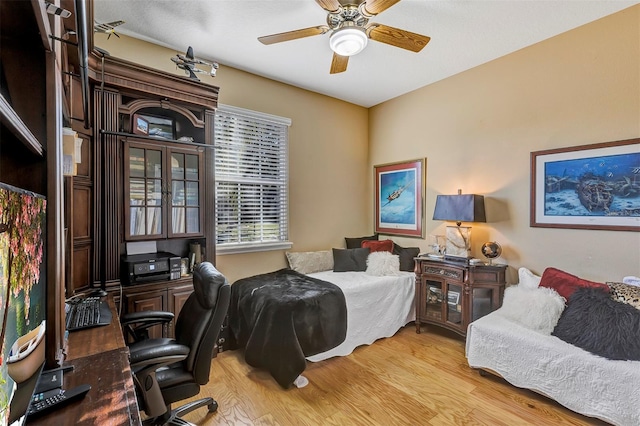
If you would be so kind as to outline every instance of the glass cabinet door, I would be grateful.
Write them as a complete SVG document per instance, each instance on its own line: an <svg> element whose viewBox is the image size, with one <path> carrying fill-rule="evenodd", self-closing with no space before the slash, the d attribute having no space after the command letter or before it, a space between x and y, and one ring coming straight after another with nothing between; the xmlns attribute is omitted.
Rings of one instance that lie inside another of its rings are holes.
<svg viewBox="0 0 640 426"><path fill-rule="evenodd" d="M443 303L443 286L441 281L431 280L427 279L425 282L425 290L426 294L424 310L426 319L437 321L442 321Z"/></svg>
<svg viewBox="0 0 640 426"><path fill-rule="evenodd" d="M463 288L461 285L453 284L448 284L447 287L446 301L447 305L447 322L452 323L457 325L461 325L463 320L462 315L463 292Z"/></svg>
<svg viewBox="0 0 640 426"><path fill-rule="evenodd" d="M131 145L126 151L126 166L128 170L128 182L125 182L125 202L128 202L128 236L133 237L157 237L163 235L163 217L162 213L163 195L163 150L139 147Z"/></svg>
<svg viewBox="0 0 640 426"><path fill-rule="evenodd" d="M202 236L202 218L201 203L203 198L201 181L203 174L202 155L194 149L173 147L133 141L125 144L125 204L126 212L126 240L139 240L167 237Z"/></svg>
<svg viewBox="0 0 640 426"><path fill-rule="evenodd" d="M472 298L471 321L474 321L497 309L500 306L496 306L494 302L497 299L494 296L494 291L497 292L496 288L482 287L474 287L472 291L473 293Z"/></svg>
<svg viewBox="0 0 640 426"><path fill-rule="evenodd" d="M200 190L200 181L201 173L200 156L196 153L191 153L176 151L170 151L171 183L171 201L170 205L171 215L171 227L170 231L171 235L193 234L197 234L201 232L201 224L200 205L201 201Z"/></svg>

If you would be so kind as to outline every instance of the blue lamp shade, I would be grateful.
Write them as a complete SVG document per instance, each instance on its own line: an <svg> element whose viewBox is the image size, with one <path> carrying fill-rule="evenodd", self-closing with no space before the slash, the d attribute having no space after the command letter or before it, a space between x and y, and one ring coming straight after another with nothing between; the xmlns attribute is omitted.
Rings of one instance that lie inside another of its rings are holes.
<svg viewBox="0 0 640 426"><path fill-rule="evenodd" d="M459 194L457 195L437 195L433 218L433 220L455 221L459 227L462 222L486 222L484 199L483 195L467 194Z"/></svg>
<svg viewBox="0 0 640 426"><path fill-rule="evenodd" d="M457 226L447 226L446 231L446 239L445 258L449 260L454 260L461 259L466 261L471 255L471 227L461 227L461 222L486 222L486 218L484 204L484 197L480 195L470 194L462 194L460 189L457 195L437 195L433 218L434 220L455 221Z"/></svg>

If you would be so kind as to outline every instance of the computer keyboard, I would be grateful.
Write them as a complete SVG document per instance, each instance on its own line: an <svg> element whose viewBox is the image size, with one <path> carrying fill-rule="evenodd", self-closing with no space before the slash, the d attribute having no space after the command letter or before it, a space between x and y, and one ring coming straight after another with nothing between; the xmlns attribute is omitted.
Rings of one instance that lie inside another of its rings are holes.
<svg viewBox="0 0 640 426"><path fill-rule="evenodd" d="M110 324L111 320L111 312L106 302L101 301L99 297L89 297L83 298L75 299L65 304L66 318L66 330L71 331Z"/></svg>

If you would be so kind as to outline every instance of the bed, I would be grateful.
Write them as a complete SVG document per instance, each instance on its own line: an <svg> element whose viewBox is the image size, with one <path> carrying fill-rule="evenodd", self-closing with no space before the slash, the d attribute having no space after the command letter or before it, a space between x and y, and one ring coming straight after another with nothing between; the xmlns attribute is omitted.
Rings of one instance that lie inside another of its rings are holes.
<svg viewBox="0 0 640 426"><path fill-rule="evenodd" d="M229 314L229 324L239 348L244 348L245 360L249 365L268 370L281 387L288 388L292 383L301 388L298 380L306 367L306 361L319 362L333 357L350 355L358 346L368 345L379 339L392 336L401 328L415 319L415 275L413 271L413 251L406 251L402 264L400 256L385 252L371 253L368 248L354 249L335 249L331 251L287 253L291 268L238 280L233 284Z"/></svg>
<svg viewBox="0 0 640 426"><path fill-rule="evenodd" d="M415 276L413 272L400 271L397 276L375 276L369 275L365 272L342 272L324 271L315 273L307 274L311 277L330 282L336 285L343 291L346 301L348 316L346 338L341 344L332 349L316 355L307 357L308 361L316 362L337 356L345 356L351 354L357 346L368 345L379 339L393 336L398 330L410 322L415 320Z"/></svg>

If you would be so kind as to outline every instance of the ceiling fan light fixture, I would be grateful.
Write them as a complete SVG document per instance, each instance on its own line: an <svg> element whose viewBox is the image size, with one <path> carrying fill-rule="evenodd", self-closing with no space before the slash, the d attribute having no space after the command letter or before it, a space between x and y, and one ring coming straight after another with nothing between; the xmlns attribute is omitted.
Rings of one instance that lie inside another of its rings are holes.
<svg viewBox="0 0 640 426"><path fill-rule="evenodd" d="M337 54L341 56L352 56L358 54L367 46L368 38L364 30L353 27L346 27L335 30L331 35L329 40L331 49Z"/></svg>

